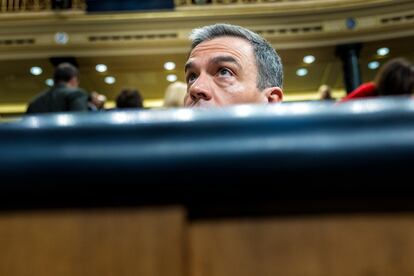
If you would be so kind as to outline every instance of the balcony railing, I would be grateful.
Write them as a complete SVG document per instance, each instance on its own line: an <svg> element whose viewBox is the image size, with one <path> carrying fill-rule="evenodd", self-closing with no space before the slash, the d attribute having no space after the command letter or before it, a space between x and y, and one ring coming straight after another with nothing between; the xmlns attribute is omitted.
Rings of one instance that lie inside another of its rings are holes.
<svg viewBox="0 0 414 276"><path fill-rule="evenodd" d="M68 1L65 7L54 6L51 0L0 0L0 13L21 12L36 12L41 11L64 10L85 10L86 8L85 0L74 0Z"/></svg>
<svg viewBox="0 0 414 276"><path fill-rule="evenodd" d="M226 5L228 4L233 5L256 4L278 3L285 2L308 2L313 0L175 0L175 6L178 7L187 7L205 5Z"/></svg>

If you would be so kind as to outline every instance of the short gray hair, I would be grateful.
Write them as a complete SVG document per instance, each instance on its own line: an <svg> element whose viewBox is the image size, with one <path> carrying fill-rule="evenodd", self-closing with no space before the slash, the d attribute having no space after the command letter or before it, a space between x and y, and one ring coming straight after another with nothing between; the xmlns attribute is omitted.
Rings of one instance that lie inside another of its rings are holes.
<svg viewBox="0 0 414 276"><path fill-rule="evenodd" d="M229 36L241 38L247 40L251 45L253 49L258 71L258 76L257 85L258 89L262 90L269 87L282 87L283 83L283 70L281 60L275 49L271 46L269 42L259 35L243 27L229 24L216 24L194 29L190 35L190 40L192 41L191 50L192 50L199 44L205 41L211 40L218 37Z"/></svg>

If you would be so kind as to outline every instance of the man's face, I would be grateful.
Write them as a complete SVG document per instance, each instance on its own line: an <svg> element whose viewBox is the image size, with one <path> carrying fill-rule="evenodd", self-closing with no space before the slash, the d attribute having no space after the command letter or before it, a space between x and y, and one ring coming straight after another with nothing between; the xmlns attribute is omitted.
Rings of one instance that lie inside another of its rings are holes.
<svg viewBox="0 0 414 276"><path fill-rule="evenodd" d="M252 47L249 42L243 39L235 37L220 37L200 43L191 52L185 67L187 86L187 93L185 99L185 106L190 107L199 107L220 106L245 103L263 103L268 102L267 94L263 93L257 87L258 71Z"/></svg>

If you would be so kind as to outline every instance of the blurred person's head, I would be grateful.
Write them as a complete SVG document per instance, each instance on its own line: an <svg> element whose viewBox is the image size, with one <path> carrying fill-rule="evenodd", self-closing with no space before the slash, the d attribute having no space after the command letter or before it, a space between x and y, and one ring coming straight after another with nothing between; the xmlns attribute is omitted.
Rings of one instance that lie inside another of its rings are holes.
<svg viewBox="0 0 414 276"><path fill-rule="evenodd" d="M377 93L379 96L392 95L408 95L414 93L414 67L411 63L406 60L402 58L396 58L389 61L382 66L378 72L374 81L376 85Z"/></svg>
<svg viewBox="0 0 414 276"><path fill-rule="evenodd" d="M69 87L77 88L79 85L79 72L77 68L73 65L69 63L60 63L55 69L53 78L55 86L56 85L61 85L63 84Z"/></svg>
<svg viewBox="0 0 414 276"><path fill-rule="evenodd" d="M88 99L89 102L95 106L97 110L100 110L104 108L105 103L107 99L106 96L103 95L98 93L95 91L93 91L90 95Z"/></svg>
<svg viewBox="0 0 414 276"><path fill-rule="evenodd" d="M141 95L138 90L125 89L120 92L116 99L116 107L119 108L143 108L143 99Z"/></svg>
<svg viewBox="0 0 414 276"><path fill-rule="evenodd" d="M319 99L322 100L331 100L333 99L331 90L330 86L323 84L325 85L321 85L318 90Z"/></svg>
<svg viewBox="0 0 414 276"><path fill-rule="evenodd" d="M169 85L166 89L164 99L164 107L182 107L184 104L184 99L186 94L187 86L185 83L177 81Z"/></svg>
<svg viewBox="0 0 414 276"><path fill-rule="evenodd" d="M279 56L269 43L261 36L243 27L226 24L216 24L193 30L190 38L192 42L191 49L185 68L187 87L187 93L185 99L185 106L197 106L201 107L218 106L247 103L261 103L280 102L283 98L282 85L283 79L282 64Z"/></svg>

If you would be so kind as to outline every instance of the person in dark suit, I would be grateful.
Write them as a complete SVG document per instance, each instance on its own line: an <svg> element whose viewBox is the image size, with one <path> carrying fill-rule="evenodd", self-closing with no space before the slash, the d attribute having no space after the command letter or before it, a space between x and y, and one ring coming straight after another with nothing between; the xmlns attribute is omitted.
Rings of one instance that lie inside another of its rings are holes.
<svg viewBox="0 0 414 276"><path fill-rule="evenodd" d="M53 87L37 96L30 102L26 114L40 113L60 112L77 111L88 111L88 96L86 92L79 88L79 73L77 68L69 63L63 63L58 65L54 73L54 85Z"/></svg>

